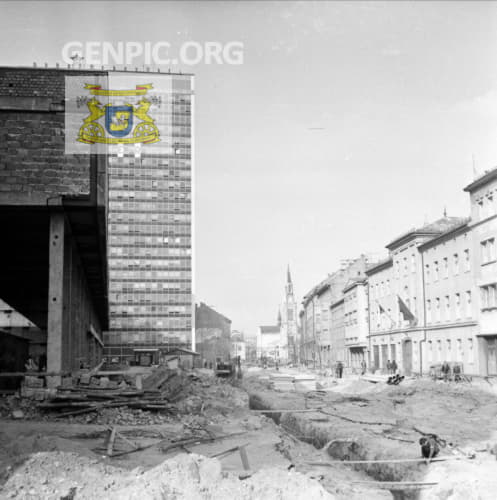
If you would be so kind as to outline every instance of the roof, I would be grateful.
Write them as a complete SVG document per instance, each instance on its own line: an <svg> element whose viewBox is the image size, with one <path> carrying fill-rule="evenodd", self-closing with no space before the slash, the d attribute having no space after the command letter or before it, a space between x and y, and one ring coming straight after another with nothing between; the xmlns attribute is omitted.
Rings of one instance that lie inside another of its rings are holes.
<svg viewBox="0 0 497 500"><path fill-rule="evenodd" d="M430 239L419 246L420 252L430 247L435 245L450 236L454 236L460 232L461 232L468 228L468 224L471 218L467 218L459 224L452 227L446 231Z"/></svg>
<svg viewBox="0 0 497 500"><path fill-rule="evenodd" d="M181 348L177 347L179 348L175 348L168 350L169 351L165 352L165 355L178 354L185 354L197 356L201 356L197 352L189 350L184 348Z"/></svg>
<svg viewBox="0 0 497 500"><path fill-rule="evenodd" d="M6 69L9 70L29 70L34 71L38 70L43 71L58 71L66 73L71 72L83 72L106 73L143 73L151 75L159 74L160 75L183 76L194 76L194 73L189 73L165 71L161 71L159 66L155 71L135 70L124 69L124 67L120 69L114 66L110 67L102 66L98 68L96 67L86 67L82 66L74 67L60 66L56 67L40 66L12 66L0 65L0 70Z"/></svg>
<svg viewBox="0 0 497 500"><path fill-rule="evenodd" d="M449 217L445 216L432 223L426 224L419 228L413 228L402 234L386 245L386 249L392 250L418 236L435 236L445 232L457 225L459 225L467 220L462 217Z"/></svg>
<svg viewBox="0 0 497 500"><path fill-rule="evenodd" d="M261 334L268 333L280 333L280 327L278 326L274 326L270 325L272 326L261 326L259 327L261 332Z"/></svg>
<svg viewBox="0 0 497 500"><path fill-rule="evenodd" d="M350 290L359 285L362 285L366 283L366 279L362 279L358 280L355 280L350 282L344 287L343 292L344 293L345 293Z"/></svg>
<svg viewBox="0 0 497 500"><path fill-rule="evenodd" d="M480 187L497 178L497 166L493 170L487 171L463 189L466 192L472 192Z"/></svg>
<svg viewBox="0 0 497 500"><path fill-rule="evenodd" d="M367 268L365 272L367 276L369 276L375 273L392 266L393 265L393 261L391 257L389 257L385 259L378 262Z"/></svg>

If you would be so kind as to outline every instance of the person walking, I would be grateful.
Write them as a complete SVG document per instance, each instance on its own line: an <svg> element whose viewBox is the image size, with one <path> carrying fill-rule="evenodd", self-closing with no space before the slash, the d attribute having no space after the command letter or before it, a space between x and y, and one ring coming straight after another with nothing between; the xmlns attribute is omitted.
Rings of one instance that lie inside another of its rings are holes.
<svg viewBox="0 0 497 500"><path fill-rule="evenodd" d="M342 379L343 369L343 365L341 361L340 360L337 364L337 372L338 378Z"/></svg>
<svg viewBox="0 0 497 500"><path fill-rule="evenodd" d="M395 359L391 362L391 370L393 375L397 374L398 366Z"/></svg>
<svg viewBox="0 0 497 500"><path fill-rule="evenodd" d="M390 360L387 360L386 366L387 372L387 374L391 374L391 364Z"/></svg>
<svg viewBox="0 0 497 500"><path fill-rule="evenodd" d="M450 367L447 361L444 361L442 365L441 370L443 377L444 382L447 382L449 379L450 371Z"/></svg>
<svg viewBox="0 0 497 500"><path fill-rule="evenodd" d="M367 367L366 362L364 359L361 362L361 375L365 375Z"/></svg>

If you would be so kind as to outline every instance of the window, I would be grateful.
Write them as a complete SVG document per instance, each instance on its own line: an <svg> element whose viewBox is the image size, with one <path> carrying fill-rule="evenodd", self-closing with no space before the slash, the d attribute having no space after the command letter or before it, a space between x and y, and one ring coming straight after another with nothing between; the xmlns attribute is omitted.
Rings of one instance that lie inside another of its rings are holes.
<svg viewBox="0 0 497 500"><path fill-rule="evenodd" d="M439 362L442 361L442 345L441 340L437 340L437 345L436 357L437 359L435 360Z"/></svg>
<svg viewBox="0 0 497 500"><path fill-rule="evenodd" d="M459 258L457 253L456 252L453 256L454 271L454 275L458 275L459 273Z"/></svg>
<svg viewBox="0 0 497 500"><path fill-rule="evenodd" d="M403 258L404 268L404 275L407 275L408 273L408 264L407 257L405 257Z"/></svg>
<svg viewBox="0 0 497 500"><path fill-rule="evenodd" d="M471 317L472 315L472 305L471 307L472 302L471 291L466 291L465 296L466 294L466 317Z"/></svg>
<svg viewBox="0 0 497 500"><path fill-rule="evenodd" d="M451 341L452 340L448 339L446 341L446 360L448 361L452 361L452 348Z"/></svg>
<svg viewBox="0 0 497 500"><path fill-rule="evenodd" d="M445 257L443 259L443 278L448 278L449 272L449 266L448 259L449 258Z"/></svg>
<svg viewBox="0 0 497 500"><path fill-rule="evenodd" d="M426 269L425 275L426 283L429 283L430 279L430 268L429 264L426 264L425 267L425 271Z"/></svg>
<svg viewBox="0 0 497 500"><path fill-rule="evenodd" d="M440 298L436 298L435 301L435 321L439 322L441 317L440 304Z"/></svg>
<svg viewBox="0 0 497 500"><path fill-rule="evenodd" d="M469 249L465 249L467 250L464 250L464 268L465 272L471 271L470 270L471 267L470 262L470 256Z"/></svg>
<svg viewBox="0 0 497 500"><path fill-rule="evenodd" d="M433 362L433 345L432 341L428 341L427 359L429 363Z"/></svg>
<svg viewBox="0 0 497 500"><path fill-rule="evenodd" d="M474 363L474 354L473 343L473 339L468 339L468 362L470 363Z"/></svg>
<svg viewBox="0 0 497 500"><path fill-rule="evenodd" d="M456 319L460 319L461 317L461 307L460 299L461 301L460 294L461 293L456 293L455 296L455 317Z"/></svg>
<svg viewBox="0 0 497 500"><path fill-rule="evenodd" d="M480 290L481 290L481 308L486 309L497 308L497 284L492 284L490 285L482 286Z"/></svg>
<svg viewBox="0 0 497 500"><path fill-rule="evenodd" d="M456 344L456 361L462 362L463 358L462 339L457 339Z"/></svg>
<svg viewBox="0 0 497 500"><path fill-rule="evenodd" d="M431 323L432 319L432 314L431 305L432 307L431 301L429 298L427 301L426 317L427 323Z"/></svg>
<svg viewBox="0 0 497 500"><path fill-rule="evenodd" d="M396 261L395 262L395 273L397 278L401 277L400 276L400 265L398 260Z"/></svg>
<svg viewBox="0 0 497 500"><path fill-rule="evenodd" d="M415 254L412 254L411 257L411 272L414 273L416 272L416 263Z"/></svg>
<svg viewBox="0 0 497 500"><path fill-rule="evenodd" d="M449 320L450 318L450 298L447 294L447 296L445 296L445 320Z"/></svg>
<svg viewBox="0 0 497 500"><path fill-rule="evenodd" d="M480 243L481 257L482 264L485 264L497 260L495 242L495 238L491 238L486 240L485 240Z"/></svg>
<svg viewBox="0 0 497 500"><path fill-rule="evenodd" d="M434 267L433 272L434 270L434 281L437 281L439 278L439 270L438 261L434 261L433 265Z"/></svg>

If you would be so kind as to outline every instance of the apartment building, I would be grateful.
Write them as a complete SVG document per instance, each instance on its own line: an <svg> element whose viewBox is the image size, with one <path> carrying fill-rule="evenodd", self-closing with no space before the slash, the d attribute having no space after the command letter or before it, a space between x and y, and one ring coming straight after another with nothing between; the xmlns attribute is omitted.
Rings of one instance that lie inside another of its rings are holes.
<svg viewBox="0 0 497 500"><path fill-rule="evenodd" d="M478 315L478 329L475 341L478 354L478 367L480 375L497 375L497 217L497 168L486 173L467 186L464 190L469 193L471 206L471 220L469 224L472 233L473 253L471 263L474 269L474 294L471 299L473 309Z"/></svg>
<svg viewBox="0 0 497 500"><path fill-rule="evenodd" d="M347 366L351 368L353 372L360 372L362 362L366 359L367 353L369 328L368 321L368 295L367 282L365 278L353 281L343 289L344 307L344 333L345 361Z"/></svg>

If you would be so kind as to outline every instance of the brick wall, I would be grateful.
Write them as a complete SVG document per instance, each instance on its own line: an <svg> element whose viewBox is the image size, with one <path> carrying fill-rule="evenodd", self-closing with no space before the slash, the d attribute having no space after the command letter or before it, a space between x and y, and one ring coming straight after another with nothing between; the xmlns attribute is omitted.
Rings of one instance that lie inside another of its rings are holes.
<svg viewBox="0 0 497 500"><path fill-rule="evenodd" d="M0 203L45 204L48 197L64 194L85 194L89 192L89 155L64 155L64 109L65 75L81 74L94 75L103 73L95 72L26 68L0 68Z"/></svg>

